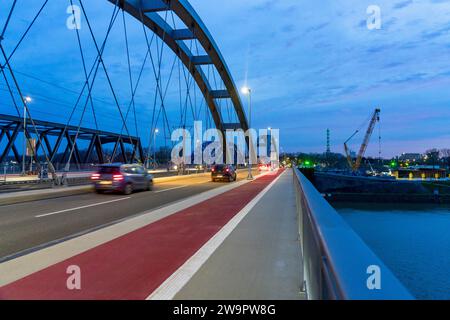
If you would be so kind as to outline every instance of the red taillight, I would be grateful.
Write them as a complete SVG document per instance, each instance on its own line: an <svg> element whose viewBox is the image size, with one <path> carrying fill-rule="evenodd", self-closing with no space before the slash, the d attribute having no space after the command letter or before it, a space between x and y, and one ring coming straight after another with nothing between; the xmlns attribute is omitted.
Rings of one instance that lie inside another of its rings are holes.
<svg viewBox="0 0 450 320"><path fill-rule="evenodd" d="M119 174L121 175L113 175L113 180L116 181L122 181L124 179L123 175Z"/></svg>
<svg viewBox="0 0 450 320"><path fill-rule="evenodd" d="M228 172L231 170L228 168L227 167L225 171Z"/></svg>
<svg viewBox="0 0 450 320"><path fill-rule="evenodd" d="M215 172L215 168L213 168L212 167L211 172Z"/></svg>
<svg viewBox="0 0 450 320"><path fill-rule="evenodd" d="M92 174L91 176L91 180L96 180L100 179L100 174Z"/></svg>

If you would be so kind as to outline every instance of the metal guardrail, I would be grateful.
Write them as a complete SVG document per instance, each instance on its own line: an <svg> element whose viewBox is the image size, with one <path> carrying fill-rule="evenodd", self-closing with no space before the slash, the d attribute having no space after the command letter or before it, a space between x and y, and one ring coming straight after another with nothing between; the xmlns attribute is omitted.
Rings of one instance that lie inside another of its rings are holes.
<svg viewBox="0 0 450 320"><path fill-rule="evenodd" d="M311 183L298 169L294 169L294 183L299 225L299 232L304 264L304 277L307 297L312 300L323 299L380 300L415 299L392 273L336 211L322 196ZM373 277L379 277L377 284L373 286Z"/></svg>

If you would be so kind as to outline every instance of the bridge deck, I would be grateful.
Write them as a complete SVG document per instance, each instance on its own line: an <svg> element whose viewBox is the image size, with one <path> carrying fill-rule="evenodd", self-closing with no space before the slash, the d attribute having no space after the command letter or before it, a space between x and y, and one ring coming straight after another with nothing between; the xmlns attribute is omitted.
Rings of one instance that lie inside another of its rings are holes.
<svg viewBox="0 0 450 320"><path fill-rule="evenodd" d="M300 293L300 288L303 268L301 258L300 244L298 238L298 224L296 215L294 191L292 187L292 172L287 170L253 208L222 244L218 248L181 291L176 295L175 299L287 299L304 299L304 294Z"/></svg>
<svg viewBox="0 0 450 320"><path fill-rule="evenodd" d="M201 299L219 298L230 299L300 299L301 265L299 244L297 238L297 226L291 172L263 175L251 183L243 181L219 188L136 217L0 264L0 298L13 299L167 299L178 298ZM67 267L77 266L82 270L82 290L70 290L66 287Z"/></svg>

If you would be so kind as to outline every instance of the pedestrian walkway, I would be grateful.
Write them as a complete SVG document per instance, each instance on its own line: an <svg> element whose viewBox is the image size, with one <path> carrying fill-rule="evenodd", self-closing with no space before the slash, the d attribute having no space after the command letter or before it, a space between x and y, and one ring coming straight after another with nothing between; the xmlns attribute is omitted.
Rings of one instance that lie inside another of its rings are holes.
<svg viewBox="0 0 450 320"><path fill-rule="evenodd" d="M261 199L187 284L174 298L179 299L268 299L272 300L281 299L304 299L304 294L300 293L300 289L303 269L300 246L298 238L298 224L296 215L294 191L292 185L292 171L289 170L283 174L274 185Z"/></svg>

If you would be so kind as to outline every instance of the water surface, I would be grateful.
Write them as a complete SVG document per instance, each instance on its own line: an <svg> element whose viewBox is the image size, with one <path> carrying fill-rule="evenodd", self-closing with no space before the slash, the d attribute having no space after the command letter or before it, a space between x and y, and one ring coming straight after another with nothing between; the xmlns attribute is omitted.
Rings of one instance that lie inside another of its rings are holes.
<svg viewBox="0 0 450 320"><path fill-rule="evenodd" d="M415 204L411 205L401 204L371 204L340 203L333 205L344 218L361 237L384 262L417 299L450 299L450 205L427 205Z"/></svg>

